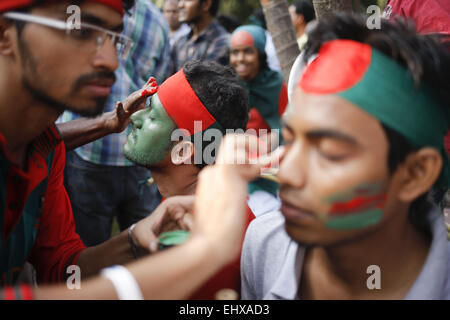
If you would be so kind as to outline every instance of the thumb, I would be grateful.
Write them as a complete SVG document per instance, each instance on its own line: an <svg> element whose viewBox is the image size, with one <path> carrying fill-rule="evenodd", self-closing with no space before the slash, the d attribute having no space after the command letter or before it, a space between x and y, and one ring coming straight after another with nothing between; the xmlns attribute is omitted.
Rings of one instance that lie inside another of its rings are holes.
<svg viewBox="0 0 450 320"><path fill-rule="evenodd" d="M125 113L125 111L123 105L121 101L118 101L116 104L116 111L118 118L120 118L124 117Z"/></svg>
<svg viewBox="0 0 450 320"><path fill-rule="evenodd" d="M154 253L158 251L158 239L154 233L152 232L150 236L150 240L148 246L148 250L152 253Z"/></svg>

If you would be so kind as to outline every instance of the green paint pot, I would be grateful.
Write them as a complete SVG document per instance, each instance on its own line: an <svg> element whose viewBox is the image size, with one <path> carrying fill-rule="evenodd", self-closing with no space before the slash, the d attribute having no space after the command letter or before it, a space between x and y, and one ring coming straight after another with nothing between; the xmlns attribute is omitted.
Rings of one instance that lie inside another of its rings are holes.
<svg viewBox="0 0 450 320"><path fill-rule="evenodd" d="M164 249L173 246L179 245L185 242L188 238L190 234L188 231L182 230L174 230L176 231L172 231L161 233L159 237L158 236L159 247L160 249Z"/></svg>

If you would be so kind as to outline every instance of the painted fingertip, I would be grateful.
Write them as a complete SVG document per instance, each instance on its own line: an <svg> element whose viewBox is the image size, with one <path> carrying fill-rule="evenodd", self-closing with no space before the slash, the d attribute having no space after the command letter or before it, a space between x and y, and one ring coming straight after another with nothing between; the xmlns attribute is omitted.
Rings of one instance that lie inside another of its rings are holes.
<svg viewBox="0 0 450 320"><path fill-rule="evenodd" d="M141 92L141 97L151 95L152 93L152 91L149 91L146 89Z"/></svg>

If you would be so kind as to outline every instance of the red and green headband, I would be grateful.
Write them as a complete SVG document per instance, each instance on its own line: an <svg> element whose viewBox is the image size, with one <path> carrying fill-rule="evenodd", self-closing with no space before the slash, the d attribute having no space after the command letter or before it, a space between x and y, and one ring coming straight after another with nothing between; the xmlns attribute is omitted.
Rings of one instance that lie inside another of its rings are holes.
<svg viewBox="0 0 450 320"><path fill-rule="evenodd" d="M36 3L36 0L0 0L0 13L6 12L28 7ZM87 1L98 2L113 8L117 11L123 16L124 12L122 0L85 0ZM39 3L48 3L55 2L55 0L46 0Z"/></svg>
<svg viewBox="0 0 450 320"><path fill-rule="evenodd" d="M206 108L197 96L187 80L183 68L181 70L166 80L158 89L158 96L161 102L168 114L176 124L178 128L187 130L190 136L203 131L212 127L216 128L223 132L224 130L211 113ZM194 127L194 123L201 121L201 128Z"/></svg>
<svg viewBox="0 0 450 320"><path fill-rule="evenodd" d="M350 40L340 40L328 41L322 45L317 56L305 69L297 85L306 93L322 95L331 94L339 96L356 105L370 114L387 126L397 131L409 140L414 146L419 147L431 146L441 151L444 161L444 167L438 185L448 187L450 178L449 164L443 141L449 127L450 116L437 100L427 84L417 88L411 74L407 69L377 50L366 44Z"/></svg>
<svg viewBox="0 0 450 320"><path fill-rule="evenodd" d="M239 46L252 46L256 48L261 52L265 52L266 40L266 35L264 29L258 26L252 25L245 25L237 28L232 34L230 41L230 46L231 48Z"/></svg>

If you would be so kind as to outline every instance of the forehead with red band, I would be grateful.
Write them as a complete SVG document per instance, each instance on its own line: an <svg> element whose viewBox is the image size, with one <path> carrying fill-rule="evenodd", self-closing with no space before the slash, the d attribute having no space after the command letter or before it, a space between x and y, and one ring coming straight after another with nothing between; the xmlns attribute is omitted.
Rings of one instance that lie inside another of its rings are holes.
<svg viewBox="0 0 450 320"><path fill-rule="evenodd" d="M244 46L254 46L254 40L253 35L246 31L238 31L232 36L231 41L231 47Z"/></svg>
<svg viewBox="0 0 450 320"><path fill-rule="evenodd" d="M168 114L180 129L186 129L191 136L198 132L205 130L215 123L216 119L212 116L197 96L187 80L183 70L181 70L174 75L166 80L160 87L157 94L161 102ZM201 122L201 130L194 126L194 122L199 121Z"/></svg>
<svg viewBox="0 0 450 320"><path fill-rule="evenodd" d="M37 1L33 0L0 0L0 13L14 10L27 7L37 3ZM122 0L85 0L88 1L101 3L110 7L117 11L122 15L124 14L123 5ZM49 3L56 2L56 0L47 0L40 3Z"/></svg>
<svg viewBox="0 0 450 320"><path fill-rule="evenodd" d="M304 92L316 94L331 94L347 90L352 87L361 80L371 64L371 58L372 48L368 45L348 40L333 40L322 45L317 58L308 65L300 79L298 85Z"/></svg>

